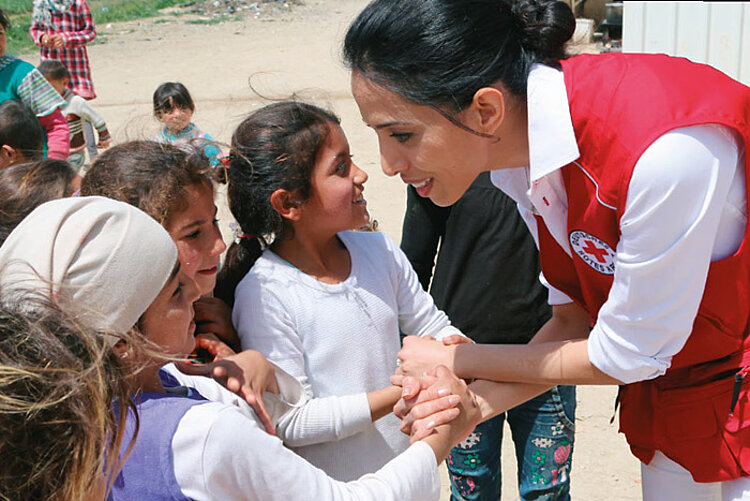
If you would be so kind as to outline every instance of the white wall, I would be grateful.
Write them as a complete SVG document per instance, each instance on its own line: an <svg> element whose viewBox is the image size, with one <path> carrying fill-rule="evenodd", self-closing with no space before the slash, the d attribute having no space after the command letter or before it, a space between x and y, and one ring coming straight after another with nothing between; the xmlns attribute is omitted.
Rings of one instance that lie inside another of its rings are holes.
<svg viewBox="0 0 750 501"><path fill-rule="evenodd" d="M750 86L750 2L625 2L623 7L623 52L636 52L662 53L686 57L694 61L707 63Z"/></svg>

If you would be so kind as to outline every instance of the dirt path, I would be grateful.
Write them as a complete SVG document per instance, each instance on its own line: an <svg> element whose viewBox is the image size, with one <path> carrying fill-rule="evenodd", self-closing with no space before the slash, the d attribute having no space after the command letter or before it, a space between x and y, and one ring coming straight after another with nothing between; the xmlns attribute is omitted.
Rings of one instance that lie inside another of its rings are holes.
<svg viewBox="0 0 750 501"><path fill-rule="evenodd" d="M303 97L328 105L340 115L358 162L371 176L366 189L370 210L387 234L398 241L405 204L404 185L398 180L386 178L380 170L375 135L363 125L349 92L348 74L339 61L340 44L348 23L365 4L365 0L307 0L306 5L294 8L289 12L215 25L190 25L181 21L163 22L146 21L99 27L99 33L109 39L107 43L90 47L90 53L98 98L94 103L104 116L118 141L151 136L157 127L151 116L151 95L159 83L171 80L180 80L191 90L197 106L196 123L220 140L228 141L232 130L246 113L264 103L247 83L252 74L253 87L263 95L280 98L296 92ZM629 453L622 437L609 422L613 409L615 389L602 387L579 388L578 431L573 459L572 498L580 500L640 500L639 470L637 462ZM503 500L517 499L514 461L505 461ZM503 455L511 460L510 442L506 440ZM224 213L223 224L229 219Z"/></svg>

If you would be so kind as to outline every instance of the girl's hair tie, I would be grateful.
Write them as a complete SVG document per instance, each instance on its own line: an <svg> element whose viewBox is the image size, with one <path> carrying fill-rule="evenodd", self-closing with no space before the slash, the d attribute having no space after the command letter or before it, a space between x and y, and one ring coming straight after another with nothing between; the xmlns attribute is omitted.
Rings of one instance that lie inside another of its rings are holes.
<svg viewBox="0 0 750 501"><path fill-rule="evenodd" d="M232 159L231 155L226 155L219 158L219 163L223 168L228 169L230 168L231 163Z"/></svg>

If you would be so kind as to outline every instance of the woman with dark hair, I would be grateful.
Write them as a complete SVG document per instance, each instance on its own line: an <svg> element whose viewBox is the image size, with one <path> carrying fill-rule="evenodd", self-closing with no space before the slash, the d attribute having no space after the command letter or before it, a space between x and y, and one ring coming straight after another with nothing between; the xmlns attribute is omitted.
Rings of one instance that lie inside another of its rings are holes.
<svg viewBox="0 0 750 501"><path fill-rule="evenodd" d="M620 384L621 428L642 465L644 499L747 499L750 494L750 400L746 375L750 366L750 283L747 239L747 150L750 145L750 89L709 67L662 55L606 54L565 58L565 45L575 30L574 15L565 3L545 0L508 3L502 0L373 0L348 28L343 55L352 72L352 89L365 122L377 132L384 173L396 175L441 206L454 203L480 172L491 170L493 183L515 199L540 248L543 277L549 285L553 315L528 345L442 345L434 341L407 338L400 354L404 374L419 374L437 364L449 365L459 377L484 379L469 386L479 396L485 420L557 384ZM443 386L423 381L421 394L397 404L417 438L441 420L429 417L430 398ZM408 394L416 391L413 380L406 380Z"/></svg>

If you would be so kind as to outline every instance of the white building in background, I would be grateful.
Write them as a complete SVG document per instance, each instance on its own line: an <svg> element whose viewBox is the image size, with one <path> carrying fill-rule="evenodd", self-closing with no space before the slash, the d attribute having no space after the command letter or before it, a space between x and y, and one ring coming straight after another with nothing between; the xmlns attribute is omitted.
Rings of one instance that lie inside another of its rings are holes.
<svg viewBox="0 0 750 501"><path fill-rule="evenodd" d="M661 53L685 57L697 62L707 63L745 84L750 86L750 2L635 2L625 1L623 7L623 52L638 52Z"/></svg>

